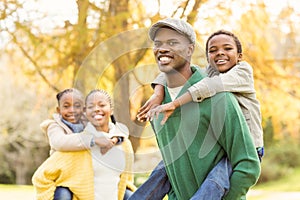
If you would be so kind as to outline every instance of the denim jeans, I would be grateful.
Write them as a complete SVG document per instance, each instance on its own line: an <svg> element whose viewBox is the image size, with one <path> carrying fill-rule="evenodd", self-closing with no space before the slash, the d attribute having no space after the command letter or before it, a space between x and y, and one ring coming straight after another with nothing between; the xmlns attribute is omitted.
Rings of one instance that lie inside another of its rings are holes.
<svg viewBox="0 0 300 200"><path fill-rule="evenodd" d="M155 168L150 175L146 181L132 194L128 200L159 200L163 199L165 195L169 192L171 186L166 173L163 161L160 161L160 162Z"/></svg>
<svg viewBox="0 0 300 200"><path fill-rule="evenodd" d="M123 200L128 200L129 198L133 193L131 190L127 189L126 188Z"/></svg>
<svg viewBox="0 0 300 200"><path fill-rule="evenodd" d="M59 186L58 187L57 186L54 194L54 199L52 200L72 200L73 194L69 189L70 188Z"/></svg>
<svg viewBox="0 0 300 200"><path fill-rule="evenodd" d="M198 190L193 196L190 200L221 200L223 196L227 193L230 187L230 176L232 173L232 167L229 161L225 156L224 158L220 160L218 164L212 169Z"/></svg>
<svg viewBox="0 0 300 200"><path fill-rule="evenodd" d="M222 195L223 197L229 189L230 185L229 179L232 172L232 168L227 158L223 158L212 170L208 175L206 179L198 190L190 200L215 200L222 199ZM163 161L161 161L153 171L149 177L131 196L128 200L160 200L164 198L168 193L171 187L170 183L165 170Z"/></svg>
<svg viewBox="0 0 300 200"><path fill-rule="evenodd" d="M262 162L262 158L264 155L264 147L258 147L260 148L256 148L260 162Z"/></svg>
<svg viewBox="0 0 300 200"><path fill-rule="evenodd" d="M60 186L58 187L57 187L54 194L54 199L52 200L72 200L73 195L71 191L70 192L69 188ZM124 197L124 200L128 200L128 199L133 193L133 192L127 189L126 189Z"/></svg>

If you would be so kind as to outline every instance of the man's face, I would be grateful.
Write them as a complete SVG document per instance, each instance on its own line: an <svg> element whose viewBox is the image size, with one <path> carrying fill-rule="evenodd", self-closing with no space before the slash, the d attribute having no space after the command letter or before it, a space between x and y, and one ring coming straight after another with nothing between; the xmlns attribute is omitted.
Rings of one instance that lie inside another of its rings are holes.
<svg viewBox="0 0 300 200"><path fill-rule="evenodd" d="M194 46L185 36L172 29L166 28L160 28L156 33L154 40L154 46L153 50L155 58L159 68L161 72L170 73L179 72L187 65L189 65L190 59L193 52Z"/></svg>

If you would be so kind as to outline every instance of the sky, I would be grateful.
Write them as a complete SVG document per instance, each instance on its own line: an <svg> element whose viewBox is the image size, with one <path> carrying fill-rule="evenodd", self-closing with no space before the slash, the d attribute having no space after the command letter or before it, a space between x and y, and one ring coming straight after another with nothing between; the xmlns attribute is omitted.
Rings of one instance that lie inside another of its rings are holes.
<svg viewBox="0 0 300 200"><path fill-rule="evenodd" d="M37 0L40 10L45 12L49 14L49 15L53 17L58 16L66 18L71 22L75 20L74 13L77 13L76 0ZM264 1L267 6L267 8L271 13L278 14L283 6L290 5L300 14L300 7L298 1L300 0L263 0ZM173 11L177 4L181 2L180 0L163 0L162 2L160 13L163 15L170 15L172 11ZM239 2L243 2L256 3L262 1L262 0L238 0L232 5L235 6L231 9L238 15L246 8L241 8ZM140 0L146 5L147 12L152 13L157 12L157 1L151 0ZM226 4L226 0L214 0L212 1L208 0L208 2L203 6L207 6L203 9L209 8L213 8L214 5L222 3Z"/></svg>
<svg viewBox="0 0 300 200"><path fill-rule="evenodd" d="M40 11L44 13L49 17L41 19L39 23L46 30L51 29L54 23L60 21L63 23L63 20L57 20L62 19L68 20L72 23L76 22L77 13L76 0L23 0L26 4L26 8L31 9L36 8ZM247 6L240 6L245 4L245 2L251 3L255 3L259 2L264 1L267 6L267 10L274 14L274 15L278 14L283 6L290 5L296 10L298 14L297 19L300 24L300 6L298 6L298 0L237 0L232 4L230 4L234 15L238 18L247 8ZM179 0L160 0L162 1L160 12L162 16L168 16L181 1ZM229 2L225 0L209 0L201 7L199 12L202 12L205 16L205 14L213 12L215 6L223 3L225 6ZM146 11L149 13L156 13L158 6L156 0L140 0L140 2L146 5Z"/></svg>
<svg viewBox="0 0 300 200"><path fill-rule="evenodd" d="M18 15L35 19L35 23L34 26L37 26L42 33L46 33L50 31L58 25L60 26L64 26L64 20L68 20L72 23L76 23L77 17L77 9L76 0L18 0L24 2L24 10L20 11ZM300 25L300 6L298 6L298 0L237 0L232 4L230 4L234 16L237 18L247 9L247 6L240 6L246 2L253 3L264 1L267 6L267 10L274 15L278 14L283 6L290 5L296 10L296 13L293 20ZM227 5L229 1L223 0L208 0L199 10L203 15L214 16L212 13L216 5L221 4ZM161 7L160 12L162 16L168 16L181 1L179 0L161 0L162 4ZM146 5L146 11L149 13L156 13L158 6L156 0L140 0L140 2ZM0 44L0 48L7 39L6 33L2 33L1 38ZM33 12L30 16L25 10L39 10L39 14ZM10 26L10 22L6 21L4 26ZM145 24L146 26L150 26L150 24ZM36 20L37 16L40 20ZM200 23L197 27L201 27ZM0 10L1 8L1 2L0 4Z"/></svg>

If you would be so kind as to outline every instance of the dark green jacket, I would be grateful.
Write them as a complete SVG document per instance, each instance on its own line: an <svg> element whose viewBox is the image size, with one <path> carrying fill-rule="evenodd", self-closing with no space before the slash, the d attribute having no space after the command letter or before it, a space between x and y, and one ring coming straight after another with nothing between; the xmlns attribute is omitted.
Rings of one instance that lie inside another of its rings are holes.
<svg viewBox="0 0 300 200"><path fill-rule="evenodd" d="M162 115L153 120L152 124L162 156L166 166L166 169L172 188L169 194L169 199L187 200L191 198L201 185L206 176L219 161L222 157L227 156L232 164L233 172L230 181L231 186L227 195L224 199L232 200L239 199L246 194L250 187L256 183L260 174L260 163L247 124L236 99L232 93L222 92L199 103L191 102L175 110L167 121L165 125L161 126ZM193 74L184 86L179 95L179 96L186 92L189 87L206 76L196 67L192 67ZM171 102L171 97L166 89L164 103Z"/></svg>

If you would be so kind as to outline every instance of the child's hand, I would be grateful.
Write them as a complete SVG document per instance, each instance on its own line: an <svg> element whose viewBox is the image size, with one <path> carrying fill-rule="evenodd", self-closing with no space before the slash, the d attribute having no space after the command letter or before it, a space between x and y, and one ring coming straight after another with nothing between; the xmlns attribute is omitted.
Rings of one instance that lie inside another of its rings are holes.
<svg viewBox="0 0 300 200"><path fill-rule="evenodd" d="M95 144L97 144L100 148L101 153L104 154L110 150L114 145L115 144L113 140L112 139L108 139L105 137L96 137L95 140Z"/></svg>
<svg viewBox="0 0 300 200"><path fill-rule="evenodd" d="M120 144L124 141L124 137L122 136L114 136L110 139L113 141L114 145L116 145Z"/></svg>
<svg viewBox="0 0 300 200"><path fill-rule="evenodd" d="M155 117L157 118L159 114L163 112L164 113L164 117L161 122L161 125L165 124L165 123L169 117L173 113L176 108L173 102L169 102L171 103L164 104L156 107L150 110L147 114L147 118L151 120L152 120L154 116Z"/></svg>
<svg viewBox="0 0 300 200"><path fill-rule="evenodd" d="M111 138L111 140L112 141L114 145L118 143L119 140L118 137L115 137Z"/></svg>
<svg viewBox="0 0 300 200"><path fill-rule="evenodd" d="M137 117L138 121L143 122L147 121L150 119L147 116L147 114L149 110L154 108L159 105L160 105L163 100L163 96L159 96L154 93L146 102L143 106L139 109Z"/></svg>

